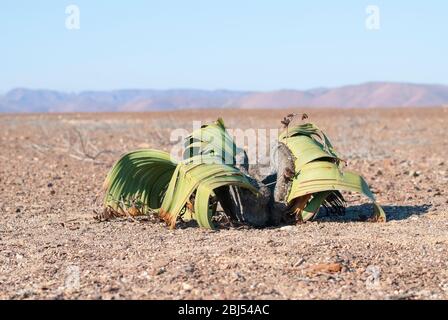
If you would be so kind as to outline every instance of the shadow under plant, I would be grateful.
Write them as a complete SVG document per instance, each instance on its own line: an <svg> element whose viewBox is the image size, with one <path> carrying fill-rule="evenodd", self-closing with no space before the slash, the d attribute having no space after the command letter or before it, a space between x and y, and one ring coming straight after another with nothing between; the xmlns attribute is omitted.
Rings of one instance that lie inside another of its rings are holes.
<svg viewBox="0 0 448 320"><path fill-rule="evenodd" d="M368 220L371 216L372 208L372 204L367 204L348 206L345 211L345 215L340 215L332 214L325 209L326 208L321 208L316 218L315 219L320 221L333 222L352 222L356 221L360 222ZM382 206L388 217L388 221L395 220L404 220L414 215L422 215L427 213L432 205L426 204L422 205L396 205Z"/></svg>

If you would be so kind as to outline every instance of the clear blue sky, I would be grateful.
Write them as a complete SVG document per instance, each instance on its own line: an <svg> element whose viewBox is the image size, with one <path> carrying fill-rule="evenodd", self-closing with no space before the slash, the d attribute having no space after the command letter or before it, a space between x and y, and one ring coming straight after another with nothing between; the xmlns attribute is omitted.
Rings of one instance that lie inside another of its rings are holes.
<svg viewBox="0 0 448 320"><path fill-rule="evenodd" d="M0 2L0 93L15 87L44 88L71 91L126 88L182 88L264 90L286 88L305 89L323 86L336 86L371 81L397 81L448 84L448 0L409 1L401 0L347 0L343 1L257 0L183 0L137 1L76 0L68 1L48 0L32 1L16 0ZM65 7L74 3L80 7L80 30L70 31L65 28ZM380 9L380 30L370 31L365 27L366 5L377 5Z"/></svg>

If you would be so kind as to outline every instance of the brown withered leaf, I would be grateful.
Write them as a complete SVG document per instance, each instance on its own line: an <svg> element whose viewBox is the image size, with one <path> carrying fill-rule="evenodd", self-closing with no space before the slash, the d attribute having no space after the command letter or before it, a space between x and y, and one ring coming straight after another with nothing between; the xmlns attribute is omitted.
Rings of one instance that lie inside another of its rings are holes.
<svg viewBox="0 0 448 320"><path fill-rule="evenodd" d="M140 209L134 206L133 206L128 209L128 211L129 215L133 217L139 216L143 215L143 214Z"/></svg>
<svg viewBox="0 0 448 320"><path fill-rule="evenodd" d="M282 123L284 127L286 127L290 124L291 120L286 118L286 117L280 122Z"/></svg>
<svg viewBox="0 0 448 320"><path fill-rule="evenodd" d="M375 215L372 217L367 219L366 221L369 222L376 222L380 223L385 222L385 221L384 217L378 216L379 215Z"/></svg>

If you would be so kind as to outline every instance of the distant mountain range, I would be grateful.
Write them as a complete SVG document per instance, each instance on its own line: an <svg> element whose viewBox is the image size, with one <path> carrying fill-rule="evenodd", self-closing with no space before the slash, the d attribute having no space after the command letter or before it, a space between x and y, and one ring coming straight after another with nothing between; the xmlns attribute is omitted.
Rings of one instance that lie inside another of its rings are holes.
<svg viewBox="0 0 448 320"><path fill-rule="evenodd" d="M448 86L399 83L373 82L357 85L353 85L334 88L322 88L302 91L298 90L282 90L265 92L217 90L213 91L184 89L174 90L125 90L103 91L87 91L79 93L69 93L47 90L35 90L20 88L12 90L4 95L0 95L0 112L76 112L125 111L144 111L213 108L280 108L303 107L329 107L352 108L387 107L404 107L409 106L422 107L448 105Z"/></svg>

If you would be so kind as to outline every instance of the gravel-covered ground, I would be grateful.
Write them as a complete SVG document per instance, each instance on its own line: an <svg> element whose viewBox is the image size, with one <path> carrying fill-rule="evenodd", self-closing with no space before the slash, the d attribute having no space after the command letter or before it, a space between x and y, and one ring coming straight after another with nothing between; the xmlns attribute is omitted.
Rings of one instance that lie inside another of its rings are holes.
<svg viewBox="0 0 448 320"><path fill-rule="evenodd" d="M172 230L151 219L140 219L138 223L125 219L102 222L94 220L95 199L100 193L103 180L109 168L122 152L143 147L153 147L170 151L170 134L175 127L191 130L192 120L212 120L222 115L228 126L234 128L279 128L280 120L288 111L239 110L130 114L0 115L0 299L75 299L79 298L96 299L184 299L399 299L448 299L448 133L448 108L432 109L350 110L306 110L311 119L328 134L336 148L348 161L348 168L363 173L389 217L388 223L365 222L365 216L370 208L353 195L346 218L325 218L300 225L265 229L225 229L210 231L188 226Z"/></svg>

